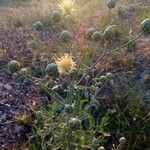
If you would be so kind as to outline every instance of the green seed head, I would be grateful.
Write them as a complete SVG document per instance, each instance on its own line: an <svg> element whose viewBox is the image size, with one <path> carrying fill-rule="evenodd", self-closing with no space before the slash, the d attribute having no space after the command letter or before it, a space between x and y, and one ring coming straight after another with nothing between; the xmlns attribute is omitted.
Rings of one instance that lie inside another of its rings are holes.
<svg viewBox="0 0 150 150"><path fill-rule="evenodd" d="M73 113L74 109L74 106L72 105L66 104L65 107L65 111L68 115L69 114Z"/></svg>
<svg viewBox="0 0 150 150"><path fill-rule="evenodd" d="M100 146L98 150L105 150L105 149L102 145L101 148Z"/></svg>
<svg viewBox="0 0 150 150"><path fill-rule="evenodd" d="M114 25L115 26L110 26L106 28L103 34L104 39L107 40L111 40L115 39L116 35L116 26Z"/></svg>
<svg viewBox="0 0 150 150"><path fill-rule="evenodd" d="M100 75L99 81L104 82L107 80L107 77L103 75L101 77Z"/></svg>
<svg viewBox="0 0 150 150"><path fill-rule="evenodd" d="M69 23L72 23L73 21L73 16L71 15L66 15L65 17L65 21Z"/></svg>
<svg viewBox="0 0 150 150"><path fill-rule="evenodd" d="M61 42L66 43L70 42L72 38L72 35L69 31L65 30L61 33L60 37L61 41Z"/></svg>
<svg viewBox="0 0 150 150"><path fill-rule="evenodd" d="M86 32L86 36L90 41L92 39L92 35L96 30L93 28L89 28Z"/></svg>
<svg viewBox="0 0 150 150"><path fill-rule="evenodd" d="M102 36L101 32L95 31L92 35L92 40L95 42L97 42L101 40Z"/></svg>
<svg viewBox="0 0 150 150"><path fill-rule="evenodd" d="M108 0L107 5L108 8L111 9L115 8L116 4L116 0Z"/></svg>
<svg viewBox="0 0 150 150"><path fill-rule="evenodd" d="M38 22L34 23L33 27L38 31L41 31L42 30L44 26L43 25L40 21L36 21Z"/></svg>
<svg viewBox="0 0 150 150"><path fill-rule="evenodd" d="M8 70L12 73L14 73L20 70L21 66L20 65L17 61L13 60L9 62L8 65Z"/></svg>
<svg viewBox="0 0 150 150"><path fill-rule="evenodd" d="M52 14L52 20L55 24L56 23L60 22L62 18L60 12L57 11L53 11Z"/></svg>
<svg viewBox="0 0 150 150"><path fill-rule="evenodd" d="M81 121L77 118L71 118L69 121L69 125L70 129L75 130L79 129L81 124Z"/></svg>
<svg viewBox="0 0 150 150"><path fill-rule="evenodd" d="M126 138L125 137L121 137L119 140L120 145L121 144L125 144L126 142Z"/></svg>
<svg viewBox="0 0 150 150"><path fill-rule="evenodd" d="M115 51L111 52L111 57L114 59L118 59L120 56L121 55L119 51Z"/></svg>
<svg viewBox="0 0 150 150"><path fill-rule="evenodd" d="M107 79L110 80L114 78L113 74L111 73L107 73L106 76Z"/></svg>
<svg viewBox="0 0 150 150"><path fill-rule="evenodd" d="M148 19L150 18L146 19L140 24L142 31L146 33L150 33L150 19Z"/></svg>
<svg viewBox="0 0 150 150"><path fill-rule="evenodd" d="M52 64L48 64L45 70L46 74L49 76L54 77L58 75L58 69L56 64L54 63L50 63Z"/></svg>

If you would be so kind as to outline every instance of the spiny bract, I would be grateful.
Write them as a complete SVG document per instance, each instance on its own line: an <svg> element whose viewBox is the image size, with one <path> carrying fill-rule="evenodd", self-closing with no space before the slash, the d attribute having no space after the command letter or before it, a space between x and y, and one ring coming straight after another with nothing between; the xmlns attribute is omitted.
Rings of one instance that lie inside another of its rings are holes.
<svg viewBox="0 0 150 150"><path fill-rule="evenodd" d="M69 119L69 126L72 130L76 130L80 128L81 121L77 118L73 118Z"/></svg>
<svg viewBox="0 0 150 150"><path fill-rule="evenodd" d="M104 39L107 40L114 40L115 39L117 34L118 34L117 31L116 25L111 25L113 26L108 26L105 30L103 34Z"/></svg>
<svg viewBox="0 0 150 150"><path fill-rule="evenodd" d="M73 113L74 109L74 106L69 104L66 104L65 107L65 111L68 115L69 114Z"/></svg>
<svg viewBox="0 0 150 150"><path fill-rule="evenodd" d="M107 5L108 8L111 9L115 8L116 4L116 0L108 0Z"/></svg>
<svg viewBox="0 0 150 150"><path fill-rule="evenodd" d="M59 72L61 73L59 74L65 74L72 73L76 68L76 64L73 60L71 55L67 54L64 54L64 56L62 56L55 61L56 65L57 64Z"/></svg>
<svg viewBox="0 0 150 150"><path fill-rule="evenodd" d="M95 31L92 35L92 40L95 42L97 42L101 40L102 36L101 32Z"/></svg>
<svg viewBox="0 0 150 150"><path fill-rule="evenodd" d="M65 17L65 21L69 23L72 23L73 21L73 16L71 15L66 15Z"/></svg>
<svg viewBox="0 0 150 150"><path fill-rule="evenodd" d="M44 26L43 25L40 21L36 21L38 22L34 23L33 27L38 31L41 31L42 30Z"/></svg>
<svg viewBox="0 0 150 150"><path fill-rule="evenodd" d="M60 38L61 42L66 43L70 42L72 39L72 34L67 30L65 30L61 33Z"/></svg>
<svg viewBox="0 0 150 150"><path fill-rule="evenodd" d="M90 39L92 38L92 34L97 30L93 28L89 28L86 32L86 36L89 40Z"/></svg>
<svg viewBox="0 0 150 150"><path fill-rule="evenodd" d="M119 140L120 145L121 144L125 144L126 142L126 138L125 137L121 137Z"/></svg>
<svg viewBox="0 0 150 150"><path fill-rule="evenodd" d="M45 70L45 71L48 76L52 76L53 77L57 76L58 72L57 64L53 63L49 63L51 64L48 64Z"/></svg>
<svg viewBox="0 0 150 150"><path fill-rule="evenodd" d="M100 75L99 81L104 82L107 80L107 77L103 75L101 77Z"/></svg>
<svg viewBox="0 0 150 150"><path fill-rule="evenodd" d="M13 60L9 62L8 65L8 70L12 73L14 73L20 70L21 66L20 67L20 63L15 60Z"/></svg>
<svg viewBox="0 0 150 150"><path fill-rule="evenodd" d="M140 24L142 31L146 33L150 33L150 19L148 19L150 18L146 19Z"/></svg>
<svg viewBox="0 0 150 150"><path fill-rule="evenodd" d="M107 73L106 76L107 79L110 80L114 78L113 74L111 73Z"/></svg>
<svg viewBox="0 0 150 150"><path fill-rule="evenodd" d="M105 150L105 149L102 145L101 148L100 146L98 150Z"/></svg>
<svg viewBox="0 0 150 150"><path fill-rule="evenodd" d="M60 12L56 11L53 11L52 14L52 21L56 23L60 22L62 18Z"/></svg>

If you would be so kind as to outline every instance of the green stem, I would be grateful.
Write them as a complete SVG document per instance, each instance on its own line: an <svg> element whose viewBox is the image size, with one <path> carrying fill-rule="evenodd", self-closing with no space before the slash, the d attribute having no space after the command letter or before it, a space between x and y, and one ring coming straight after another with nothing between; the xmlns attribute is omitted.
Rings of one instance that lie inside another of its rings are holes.
<svg viewBox="0 0 150 150"><path fill-rule="evenodd" d="M32 80L32 76L24 74L23 74L19 73L30 81L35 85L39 87L44 90L47 94L54 98L59 104L60 102L60 104L65 106L65 99L64 99L59 95L52 90L50 88L49 90L41 83L38 84L34 82L36 81ZM61 100L58 100L59 99Z"/></svg>
<svg viewBox="0 0 150 150"><path fill-rule="evenodd" d="M143 33L142 31L139 35L134 38L123 45L118 48L117 48L114 50L112 50L106 54L109 54L113 52L121 49L127 46L132 43L132 42L136 40L141 36L143 35Z"/></svg>
<svg viewBox="0 0 150 150"><path fill-rule="evenodd" d="M109 54L113 52L121 49L127 46L131 43L137 39L144 34L143 33L142 31L139 35L128 42L118 48L117 48L114 50L112 50L108 52L107 53L105 49L104 52L102 56L98 58L98 59L89 69L85 75L83 75L77 84L79 84L88 74L88 73L92 71L92 70L99 62L106 54Z"/></svg>

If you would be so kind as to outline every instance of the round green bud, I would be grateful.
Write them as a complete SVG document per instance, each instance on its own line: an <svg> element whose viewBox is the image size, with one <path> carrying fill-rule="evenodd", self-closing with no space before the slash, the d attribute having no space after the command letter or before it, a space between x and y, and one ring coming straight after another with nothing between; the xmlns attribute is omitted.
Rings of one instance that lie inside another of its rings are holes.
<svg viewBox="0 0 150 150"><path fill-rule="evenodd" d="M40 21L37 21L37 22L33 24L33 26L37 31L41 31L42 30L44 26L43 25Z"/></svg>
<svg viewBox="0 0 150 150"><path fill-rule="evenodd" d="M150 19L148 19L150 18L146 19L140 24L142 31L146 33L150 33Z"/></svg>
<svg viewBox="0 0 150 150"><path fill-rule="evenodd" d="M8 70L12 73L14 73L20 70L21 68L20 64L15 60L13 60L9 62L7 66L8 66Z"/></svg>
<svg viewBox="0 0 150 150"><path fill-rule="evenodd" d="M107 5L108 8L111 9L115 8L116 4L116 0L108 0Z"/></svg>
<svg viewBox="0 0 150 150"><path fill-rule="evenodd" d="M118 51L112 51L111 53L111 57L114 59L118 59L120 56L122 54Z"/></svg>
<svg viewBox="0 0 150 150"><path fill-rule="evenodd" d="M125 144L126 142L126 138L125 137L121 137L119 140L120 145L121 144Z"/></svg>
<svg viewBox="0 0 150 150"><path fill-rule="evenodd" d="M74 109L74 106L72 105L66 104L65 107L65 111L68 115L69 114L73 113Z"/></svg>
<svg viewBox="0 0 150 150"><path fill-rule="evenodd" d="M73 18L72 15L66 15L65 17L65 21L69 23L72 23L73 22Z"/></svg>
<svg viewBox="0 0 150 150"><path fill-rule="evenodd" d="M52 64L48 64L45 70L46 74L49 76L50 76L54 77L58 75L58 69L56 64L54 63L50 63Z"/></svg>
<svg viewBox="0 0 150 150"><path fill-rule="evenodd" d="M104 150L106 149L102 146L97 149L99 150Z"/></svg>
<svg viewBox="0 0 150 150"><path fill-rule="evenodd" d="M67 43L71 41L72 37L72 35L69 31L65 30L61 33L60 38L60 39L63 43Z"/></svg>
<svg viewBox="0 0 150 150"><path fill-rule="evenodd" d="M52 20L55 24L56 23L60 22L62 18L60 12L57 11L53 11L52 14Z"/></svg>
<svg viewBox="0 0 150 150"><path fill-rule="evenodd" d="M101 40L102 36L101 32L95 31L92 35L92 40L95 42L97 42Z"/></svg>
<svg viewBox="0 0 150 150"><path fill-rule="evenodd" d="M103 75L101 77L100 75L99 81L104 82L107 80L107 77Z"/></svg>
<svg viewBox="0 0 150 150"><path fill-rule="evenodd" d="M89 28L86 32L86 36L90 41L92 39L92 35L96 30L93 28Z"/></svg>
<svg viewBox="0 0 150 150"><path fill-rule="evenodd" d="M114 78L113 74L111 73L107 73L106 76L107 79L110 80Z"/></svg>
<svg viewBox="0 0 150 150"><path fill-rule="evenodd" d="M77 118L72 118L69 120L69 124L68 124L70 129L75 130L79 129L81 124L81 121Z"/></svg>
<svg viewBox="0 0 150 150"><path fill-rule="evenodd" d="M115 26L110 26L106 28L103 34L105 40L111 40L115 39L115 32L116 34L115 30Z"/></svg>

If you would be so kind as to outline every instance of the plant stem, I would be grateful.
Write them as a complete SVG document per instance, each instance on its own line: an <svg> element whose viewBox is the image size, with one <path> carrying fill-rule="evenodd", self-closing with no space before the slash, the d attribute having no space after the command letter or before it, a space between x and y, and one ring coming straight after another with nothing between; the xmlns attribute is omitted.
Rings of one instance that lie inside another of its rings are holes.
<svg viewBox="0 0 150 150"><path fill-rule="evenodd" d="M57 102L64 106L65 106L65 102L64 104L65 101L66 100L52 90L50 89L48 90L42 83L36 84L34 80L32 80L32 76L24 74L20 74L23 76L33 83L34 84L42 89L49 95L54 98ZM58 100L59 99L61 100Z"/></svg>
<svg viewBox="0 0 150 150"><path fill-rule="evenodd" d="M123 45L118 48L117 48L114 50L112 50L106 54L109 54L113 52L121 49L127 46L131 43L136 40L141 36L143 35L143 32L142 32L134 38Z"/></svg>
<svg viewBox="0 0 150 150"><path fill-rule="evenodd" d="M143 33L142 31L140 34L128 42L118 48L117 48L114 50L112 50L108 52L105 52L108 50L104 50L104 52L102 56L98 58L98 59L89 69L85 75L83 75L77 84L78 84L87 76L90 71L92 71L92 70L99 62L106 54L109 54L113 52L121 49L127 46L131 43L137 39L144 34Z"/></svg>

